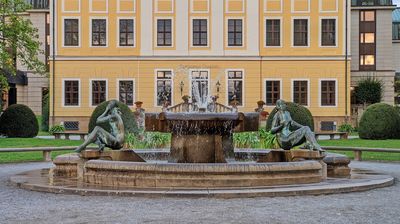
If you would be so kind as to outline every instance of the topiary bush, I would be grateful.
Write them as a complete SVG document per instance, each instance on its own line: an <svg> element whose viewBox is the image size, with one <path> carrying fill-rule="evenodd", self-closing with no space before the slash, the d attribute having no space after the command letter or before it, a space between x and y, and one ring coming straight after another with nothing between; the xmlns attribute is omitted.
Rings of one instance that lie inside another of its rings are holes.
<svg viewBox="0 0 400 224"><path fill-rule="evenodd" d="M311 130L314 131L314 122L313 117L310 111L305 107L295 103L291 102L286 102L287 108L290 113L293 120L302 125L310 127ZM271 130L271 129L273 118L277 112L277 108L274 108L268 117L266 124L266 129L267 131ZM293 128L292 132L295 129Z"/></svg>
<svg viewBox="0 0 400 224"><path fill-rule="evenodd" d="M32 110L28 107L24 105L18 104L14 104L7 108L4 112L0 118L0 123L1 125L0 130L0 134L4 135L11 138L18 138L16 137L25 138L31 138L37 136L39 129L39 125L35 115Z"/></svg>
<svg viewBox="0 0 400 224"><path fill-rule="evenodd" d="M386 139L399 138L400 128L400 116L398 112L394 107L384 103L378 103L369 106L363 114L360 120L358 129L360 138L365 139Z"/></svg>
<svg viewBox="0 0 400 224"><path fill-rule="evenodd" d="M48 93L44 95L42 99L42 112L41 127L40 125L41 131L46 131L46 133L49 129L49 95Z"/></svg>
<svg viewBox="0 0 400 224"><path fill-rule="evenodd" d="M117 103L117 104L121 111L122 115L122 119L124 123L125 131L127 133L136 133L139 131L138 130L135 119L132 112L128 106L120 102ZM93 130L96 125L96 121L97 119L105 110L110 101L106 101L98 105L93 112L90 119L89 124L89 133L93 131ZM100 126L109 132L111 131L111 126L107 123L102 123Z"/></svg>

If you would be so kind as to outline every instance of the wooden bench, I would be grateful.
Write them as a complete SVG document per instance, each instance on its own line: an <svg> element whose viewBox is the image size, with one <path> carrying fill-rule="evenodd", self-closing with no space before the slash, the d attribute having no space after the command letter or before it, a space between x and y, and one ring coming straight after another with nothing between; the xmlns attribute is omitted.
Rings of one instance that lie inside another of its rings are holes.
<svg viewBox="0 0 400 224"><path fill-rule="evenodd" d="M342 139L348 139L348 133L346 132L318 132L314 134L316 135L315 136L318 140L318 137L324 135L328 135L330 136L330 140L332 140L336 137L334 136L339 136L341 140Z"/></svg>
<svg viewBox="0 0 400 224"><path fill-rule="evenodd" d="M325 150L346 151L353 151L354 153L354 159L357 161L362 161L362 152L376 152L395 153L400 153L400 149L388 148L372 148L354 147L349 147L331 146L324 146L326 147L321 147Z"/></svg>
<svg viewBox="0 0 400 224"><path fill-rule="evenodd" d="M61 136L65 136L65 139L68 140L69 140L71 135L78 135L80 136L80 140L85 140L85 136L88 134L84 132L56 132L52 134L55 136L55 139L61 139Z"/></svg>
<svg viewBox="0 0 400 224"><path fill-rule="evenodd" d="M67 147L43 147L23 148L0 148L0 153L9 152L16 152L14 153L21 152L40 152L40 150L43 154L43 160L46 161L51 161L51 152L54 151L71 151L76 149L78 147L74 146L69 146ZM95 147L87 147L87 149L98 149Z"/></svg>

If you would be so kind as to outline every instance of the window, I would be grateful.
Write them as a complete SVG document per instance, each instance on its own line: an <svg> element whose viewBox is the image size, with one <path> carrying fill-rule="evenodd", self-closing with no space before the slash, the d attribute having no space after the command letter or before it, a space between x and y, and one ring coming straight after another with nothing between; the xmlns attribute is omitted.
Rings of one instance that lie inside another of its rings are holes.
<svg viewBox="0 0 400 224"><path fill-rule="evenodd" d="M373 55L360 55L360 65L365 65L369 66L367 65L371 66L375 65L375 56Z"/></svg>
<svg viewBox="0 0 400 224"><path fill-rule="evenodd" d="M321 106L336 106L336 81L330 80L322 80L321 83Z"/></svg>
<svg viewBox="0 0 400 224"><path fill-rule="evenodd" d="M119 101L129 106L133 106L134 102L134 84L133 80L120 80L119 83Z"/></svg>
<svg viewBox="0 0 400 224"><path fill-rule="evenodd" d="M400 22L396 22L394 23L393 24L393 40L400 40Z"/></svg>
<svg viewBox="0 0 400 224"><path fill-rule="evenodd" d="M105 101L106 101L107 95L107 82L104 80L93 80L92 83L92 106L95 106Z"/></svg>
<svg viewBox="0 0 400 224"><path fill-rule="evenodd" d="M375 43L375 33L360 33L360 43Z"/></svg>
<svg viewBox="0 0 400 224"><path fill-rule="evenodd" d="M165 101L168 101L171 105L172 101L172 72L170 71L157 71L157 106L162 106Z"/></svg>
<svg viewBox="0 0 400 224"><path fill-rule="evenodd" d="M79 81L77 80L65 80L64 83L64 106L79 106Z"/></svg>
<svg viewBox="0 0 400 224"><path fill-rule="evenodd" d="M280 81L276 80L267 80L266 83L266 105L269 106L275 106L276 102L281 98L280 89Z"/></svg>
<svg viewBox="0 0 400 224"><path fill-rule="evenodd" d="M281 45L280 34L281 25L280 22L282 22L278 19L267 19L266 22L266 46L279 46Z"/></svg>
<svg viewBox="0 0 400 224"><path fill-rule="evenodd" d="M105 19L93 19L92 22L92 46L106 46L107 44L107 20Z"/></svg>
<svg viewBox="0 0 400 224"><path fill-rule="evenodd" d="M65 19L64 22L64 46L78 46L79 44L79 20L77 19Z"/></svg>
<svg viewBox="0 0 400 224"><path fill-rule="evenodd" d="M293 45L296 46L308 46L308 20L306 19L294 19L293 25L294 27L294 36L293 41L294 41Z"/></svg>
<svg viewBox="0 0 400 224"><path fill-rule="evenodd" d="M157 46L172 46L172 20L170 19L161 19L157 20Z"/></svg>
<svg viewBox="0 0 400 224"><path fill-rule="evenodd" d="M361 16L360 20L366 22L371 22L375 21L375 11L361 11Z"/></svg>
<svg viewBox="0 0 400 224"><path fill-rule="evenodd" d="M322 19L321 22L321 46L336 46L336 19Z"/></svg>
<svg viewBox="0 0 400 224"><path fill-rule="evenodd" d="M302 80L297 80L293 81L293 102L294 102L301 105L308 106L308 81Z"/></svg>
<svg viewBox="0 0 400 224"><path fill-rule="evenodd" d="M243 106L243 72L241 71L228 71L228 104L230 105L232 101L236 100L237 101L239 106Z"/></svg>
<svg viewBox="0 0 400 224"><path fill-rule="evenodd" d="M119 45L122 46L134 46L134 20L132 19L120 19L119 22Z"/></svg>
<svg viewBox="0 0 400 224"><path fill-rule="evenodd" d="M208 44L208 23L207 19L193 19L193 46L207 46Z"/></svg>
<svg viewBox="0 0 400 224"><path fill-rule="evenodd" d="M229 19L228 22L228 46L242 46L243 39L242 19Z"/></svg>
<svg viewBox="0 0 400 224"><path fill-rule="evenodd" d="M198 105L202 105L203 106L207 105L208 101L209 93L209 71L207 70L193 70L195 71L191 71L191 92L192 102L197 102Z"/></svg>

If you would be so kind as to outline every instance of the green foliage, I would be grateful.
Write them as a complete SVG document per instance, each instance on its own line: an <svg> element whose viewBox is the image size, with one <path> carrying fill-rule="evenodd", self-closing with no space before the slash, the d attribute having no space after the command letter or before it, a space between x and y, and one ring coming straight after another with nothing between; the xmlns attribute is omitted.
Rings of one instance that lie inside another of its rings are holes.
<svg viewBox="0 0 400 224"><path fill-rule="evenodd" d="M302 125L307 126L313 131L314 129L314 122L313 117L310 111L305 107L295 103L291 102L286 102L287 108L290 113L293 120ZM266 124L266 130L271 130L272 122L274 117L277 112L277 108L274 108L268 117Z"/></svg>
<svg viewBox="0 0 400 224"><path fill-rule="evenodd" d="M42 99L42 112L41 127L40 127L42 132L43 131L47 132L49 129L49 95L48 93L44 95Z"/></svg>
<svg viewBox="0 0 400 224"><path fill-rule="evenodd" d="M381 102L382 97L383 93L383 85L382 81L377 79L373 77L368 77L364 79L359 81L358 84L357 88L355 90L355 94L357 101L363 103L368 104L372 104Z"/></svg>
<svg viewBox="0 0 400 224"><path fill-rule="evenodd" d="M378 103L369 106L363 114L359 123L359 127L358 129L360 138L365 139L388 139L399 138L400 132L400 116L398 112L394 107L384 103Z"/></svg>
<svg viewBox="0 0 400 224"><path fill-rule="evenodd" d="M138 133L138 130L135 119L132 112L127 105L124 104L118 101L117 105L121 111L122 115L122 119L124 124L126 133ZM110 101L106 101L98 105L93 112L90 119L89 124L89 133L93 131L94 127L97 127L96 123L97 119L105 110ZM109 132L111 131L111 126L107 123L103 123L98 126L100 126Z"/></svg>
<svg viewBox="0 0 400 224"><path fill-rule="evenodd" d="M260 147L266 149L279 149L280 147L277 141L276 137L277 136L273 134L269 131L264 130L266 129L260 129L258 135L259 133L260 143Z"/></svg>
<svg viewBox="0 0 400 224"><path fill-rule="evenodd" d="M340 125L338 130L341 132L344 132L351 133L355 131L355 130L354 126L353 128L351 124L345 123L341 125Z"/></svg>
<svg viewBox="0 0 400 224"><path fill-rule="evenodd" d="M136 135L132 133L128 133L125 137L126 143L127 144L129 148L136 149L146 149L163 148L167 147L170 143L171 139L171 135L167 133L151 132L146 132L143 140L139 140L137 136Z"/></svg>
<svg viewBox="0 0 400 224"><path fill-rule="evenodd" d="M260 142L258 136L255 132L243 132L241 133L236 133L233 135L233 139L235 147L238 148L256 148L258 147Z"/></svg>
<svg viewBox="0 0 400 224"><path fill-rule="evenodd" d="M20 137L25 138L29 138L37 136L39 129L38 122L35 115L32 110L28 107L24 105L18 104L14 104L7 108L0 118L0 122L1 126L0 129L0 133L11 138L15 138Z"/></svg>
<svg viewBox="0 0 400 224"><path fill-rule="evenodd" d="M49 134L54 135L54 133L61 133L65 132L65 127L62 125L56 125L52 126L49 130Z"/></svg>

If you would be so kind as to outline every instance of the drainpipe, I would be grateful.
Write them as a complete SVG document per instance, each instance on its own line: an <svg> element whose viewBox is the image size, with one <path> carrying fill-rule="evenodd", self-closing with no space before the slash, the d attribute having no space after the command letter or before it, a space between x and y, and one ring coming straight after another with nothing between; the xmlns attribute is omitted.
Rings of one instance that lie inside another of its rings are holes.
<svg viewBox="0 0 400 224"><path fill-rule="evenodd" d="M348 0L346 0L345 23L345 121L348 122L348 6Z"/></svg>
<svg viewBox="0 0 400 224"><path fill-rule="evenodd" d="M52 74L53 72L52 79L52 124L54 127L55 119L55 7L56 1L52 1L52 46L53 44L52 51Z"/></svg>

